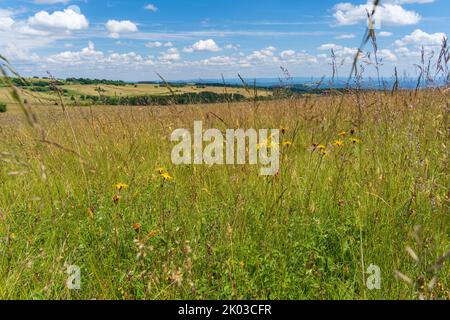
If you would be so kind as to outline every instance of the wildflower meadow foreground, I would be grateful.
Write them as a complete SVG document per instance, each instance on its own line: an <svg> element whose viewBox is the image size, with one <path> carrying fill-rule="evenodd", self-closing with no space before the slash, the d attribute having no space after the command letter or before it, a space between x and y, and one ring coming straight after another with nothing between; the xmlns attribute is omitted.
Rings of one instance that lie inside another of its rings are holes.
<svg viewBox="0 0 450 320"><path fill-rule="evenodd" d="M141 108L130 107L58 108L41 106L32 109L36 117L30 125L16 107L1 117L1 171L0 226L1 234L0 293L3 298L54 299L411 299L420 298L449 299L449 269L443 258L449 246L448 184L448 92L426 90L417 92L359 92L323 97L304 97L273 102ZM203 121L204 128L280 128L280 169L274 176L262 176L258 165L172 165L171 154L174 145L169 138L175 128L192 128L194 121ZM79 280L79 290L69 288Z"/></svg>
<svg viewBox="0 0 450 320"><path fill-rule="evenodd" d="M449 120L450 106L450 55L447 35L439 30L448 30L448 1L290 1L264 1L257 5L250 1L161 1L151 4L140 1L24 1L20 4L6 0L0 6L0 300L262 300L268 303L214 305L183 303L162 306L167 314L189 316L249 315L268 316L285 311L284 305L272 306L273 300L450 300ZM315 75L314 79L296 78L290 75ZM297 314L305 310L292 304Z"/></svg>

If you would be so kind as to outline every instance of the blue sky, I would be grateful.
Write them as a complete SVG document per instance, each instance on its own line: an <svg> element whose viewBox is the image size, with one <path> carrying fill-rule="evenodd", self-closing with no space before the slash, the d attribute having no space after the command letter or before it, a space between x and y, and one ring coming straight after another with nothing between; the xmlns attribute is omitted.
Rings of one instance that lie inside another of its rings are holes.
<svg viewBox="0 0 450 320"><path fill-rule="evenodd" d="M366 27L366 9L372 7L367 0L336 1L328 0L313 1L305 0L197 0L193 1L177 0L126 1L121 0L0 0L0 53L4 55L25 75L44 75L48 71L57 77L92 77L129 80L151 80L156 78L155 70L170 79L219 78L221 74L233 79L238 72L247 77L276 77L280 75L280 66L288 69L292 76L319 76L331 74L330 59L331 49L335 51L342 75L346 72ZM450 28L450 0L384 0L378 11L377 31L384 74L391 75L395 65L404 73L414 75L413 64L418 62L422 44L429 55L439 49L439 44ZM375 71L368 67L366 73L371 74ZM371 64L367 55L366 64Z"/></svg>

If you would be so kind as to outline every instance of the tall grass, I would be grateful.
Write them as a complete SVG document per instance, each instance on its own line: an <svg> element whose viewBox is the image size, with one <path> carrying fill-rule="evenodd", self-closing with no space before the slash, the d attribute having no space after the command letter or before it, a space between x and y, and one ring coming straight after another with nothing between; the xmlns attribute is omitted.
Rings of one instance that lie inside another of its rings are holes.
<svg viewBox="0 0 450 320"><path fill-rule="evenodd" d="M2 116L1 167L0 203L1 213L0 294L3 298L101 298L105 299L230 298L290 299L299 298L400 298L411 299L419 297L420 291L395 278L394 270L413 277L417 266L404 249L414 244L414 226L423 226L424 264L434 264L449 248L447 121L446 97L420 90L417 97L407 91L381 97L384 108L378 109L379 94L372 92L359 93L365 113L357 129L355 121L358 117L354 94L346 94L341 112L335 118L336 97L287 100L261 104L258 114L246 104L161 108L99 107L94 109L74 108L67 110L72 121L70 126L63 112L57 113L52 106L38 112L48 141L57 141L67 149L76 150L80 145L80 156L48 143L36 148L36 140L16 114ZM171 165L169 135L174 128L191 127L194 120L204 120L205 126L226 129L224 122L234 127L289 128L283 141L292 141L292 146L284 147L280 175L272 178L259 177L257 168L251 166L221 167L187 166L175 167ZM426 297L448 299L448 264L428 276L437 278L437 285ZM379 265L382 271L382 291L366 290L363 271L370 264ZM82 291L72 291L65 288L67 265L79 265L82 270ZM165 166L175 179L171 183L163 182L156 168ZM312 146L319 144L328 147L325 156ZM119 191L113 186L120 181L130 187ZM343 147L332 146L336 139L344 141ZM337 135L343 131L348 132L345 137ZM86 173L86 185L80 158ZM72 139L73 131L77 136L77 142Z"/></svg>
<svg viewBox="0 0 450 320"><path fill-rule="evenodd" d="M404 91L397 85L390 91L365 91L350 89L344 94L338 92L323 96L304 96L261 102L257 100L257 89L243 81L245 89L256 98L252 102L193 106L145 107L68 107L61 98L58 106L51 105L35 108L23 102L20 91L7 77L13 70L4 58L1 70L15 102L9 112L0 116L0 295L4 299L396 299L450 299L450 268L448 264L450 241L448 142L449 90L444 88ZM172 145L168 138L175 128L190 128L201 119L205 128L284 128L280 173L273 177L261 177L255 166L172 166L170 159ZM68 265L78 265L81 269L82 290L69 290L66 286ZM368 290L366 268L372 264L381 268L381 290ZM444 47L435 69L447 77L448 49ZM360 49L351 73L358 75ZM160 171L165 170L175 179L166 182ZM431 75L430 68L424 68L424 74Z"/></svg>

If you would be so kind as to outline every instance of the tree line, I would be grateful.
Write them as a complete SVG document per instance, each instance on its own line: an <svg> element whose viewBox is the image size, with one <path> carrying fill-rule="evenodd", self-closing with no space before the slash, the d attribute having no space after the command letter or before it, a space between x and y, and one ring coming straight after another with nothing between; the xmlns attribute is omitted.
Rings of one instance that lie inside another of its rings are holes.
<svg viewBox="0 0 450 320"><path fill-rule="evenodd" d="M118 96L96 95L80 95L81 100L101 105L116 105L139 106L162 105L171 105L175 104L179 105L192 104L204 104L215 103L240 102L248 100L244 95L232 93L231 94L208 92L201 92L199 93L188 93L166 96L147 95L137 96Z"/></svg>

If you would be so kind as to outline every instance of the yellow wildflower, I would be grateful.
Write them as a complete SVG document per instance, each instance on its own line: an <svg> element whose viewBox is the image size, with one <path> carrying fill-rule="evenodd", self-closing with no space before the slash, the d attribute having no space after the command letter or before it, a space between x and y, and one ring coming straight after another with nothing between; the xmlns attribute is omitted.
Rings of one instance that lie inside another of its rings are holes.
<svg viewBox="0 0 450 320"><path fill-rule="evenodd" d="M123 183L117 183L115 186L116 189L120 191L124 189L127 189L129 186L127 184Z"/></svg>
<svg viewBox="0 0 450 320"><path fill-rule="evenodd" d="M283 127L279 129L282 134L286 134L288 130L287 128Z"/></svg>
<svg viewBox="0 0 450 320"><path fill-rule="evenodd" d="M175 179L169 174L170 173L165 172L161 174L161 178L162 177L164 181L167 181L169 182Z"/></svg>
<svg viewBox="0 0 450 320"><path fill-rule="evenodd" d="M288 147L292 146L292 142L290 141L285 141L281 144L284 146Z"/></svg>
<svg viewBox="0 0 450 320"><path fill-rule="evenodd" d="M346 136L347 134L347 132L345 131L341 131L338 135L342 137Z"/></svg>
<svg viewBox="0 0 450 320"><path fill-rule="evenodd" d="M325 145L319 144L320 145L316 145L315 148L317 150L323 155L327 154L327 147Z"/></svg>
<svg viewBox="0 0 450 320"><path fill-rule="evenodd" d="M350 139L351 143L356 144L360 143L361 141L359 139L355 138L352 138Z"/></svg>
<svg viewBox="0 0 450 320"><path fill-rule="evenodd" d="M341 140L337 140L334 142L334 146L338 147L342 147L344 144L345 143Z"/></svg>

